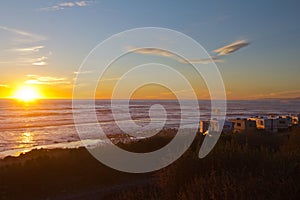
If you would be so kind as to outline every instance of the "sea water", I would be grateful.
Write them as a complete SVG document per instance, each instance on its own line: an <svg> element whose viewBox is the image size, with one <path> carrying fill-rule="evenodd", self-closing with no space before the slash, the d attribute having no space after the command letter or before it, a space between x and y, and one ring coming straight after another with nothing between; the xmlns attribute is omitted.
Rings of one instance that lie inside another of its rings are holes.
<svg viewBox="0 0 300 200"><path fill-rule="evenodd" d="M82 145L79 139L87 141L91 145L102 142L105 143L104 139L98 137L97 131L87 131L86 135L79 137L74 124L73 113L80 117L78 126L85 126L96 121L88 117L92 113L96 113L98 123L106 134L113 136L123 133L118 124L125 126L133 121L137 125L141 127L149 125L150 121L158 124L164 121L164 126L160 129L174 128L178 128L183 117L186 124L194 123L193 119L189 119L189 113L195 112L195 107L187 100L182 107L177 100L131 100L128 105L126 100L114 100L113 106L109 100L77 100L76 108L72 108L72 100L41 100L33 102L23 102L12 100L0 100L0 157L14 154L17 152L25 152L35 148L74 148ZM266 115L296 114L300 113L300 101L292 100L260 100L236 101L227 101L227 118L246 117ZM209 100L199 100L199 111L201 119L209 118L211 111L211 104ZM130 119L119 117L116 122L112 110L118 113L125 113L129 111ZM150 119L149 112L150 107L157 104L164 107L165 111L163 114L160 109L156 110L151 109L152 114Z"/></svg>

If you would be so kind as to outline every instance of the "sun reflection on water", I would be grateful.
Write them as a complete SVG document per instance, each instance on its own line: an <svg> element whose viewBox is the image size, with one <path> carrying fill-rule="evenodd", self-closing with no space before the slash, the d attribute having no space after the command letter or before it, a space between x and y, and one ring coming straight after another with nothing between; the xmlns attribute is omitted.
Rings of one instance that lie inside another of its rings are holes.
<svg viewBox="0 0 300 200"><path fill-rule="evenodd" d="M30 132L24 132L20 137L19 143L20 143L18 147L19 148L25 148L32 147L33 143L33 134Z"/></svg>

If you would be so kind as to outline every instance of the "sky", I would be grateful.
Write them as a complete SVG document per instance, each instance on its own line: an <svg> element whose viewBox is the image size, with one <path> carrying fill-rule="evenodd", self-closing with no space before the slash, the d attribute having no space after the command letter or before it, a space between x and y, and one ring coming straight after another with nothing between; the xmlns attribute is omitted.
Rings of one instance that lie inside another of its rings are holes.
<svg viewBox="0 0 300 200"><path fill-rule="evenodd" d="M115 1L95 0L91 1L53 0L44 1L40 0L2 0L0 8L0 98L12 97L18 88L27 85L35 87L43 94L44 98L72 98L72 94L79 68L92 49L101 42L113 35L133 28L150 27L160 27L174 30L184 34L201 44L215 62L222 76L228 99L292 98L300 97L300 80L298 76L300 71L299 52L300 42L299 1L261 1L255 0L246 2L236 1L166 1L134 1ZM126 72L127 66L145 62L161 62L169 65L184 74L190 82L199 99L209 99L208 91L201 77L195 77L191 67L163 51L155 51L151 49L145 49L140 51L136 51L114 63L104 79L109 81L101 85L96 92L96 98L110 98L115 84L122 74ZM139 89L132 95L136 98L165 99L175 98L171 90L158 85L149 85ZM155 71L140 72L130 77L132 83L139 77L146 77L152 74L169 75L164 70L154 67ZM79 92L79 98L91 98L83 87ZM178 84L178 88L188 99L190 94ZM196 58L204 65L212 61L205 58ZM124 94L120 94L116 98L124 98ZM91 70L82 73L93 74Z"/></svg>

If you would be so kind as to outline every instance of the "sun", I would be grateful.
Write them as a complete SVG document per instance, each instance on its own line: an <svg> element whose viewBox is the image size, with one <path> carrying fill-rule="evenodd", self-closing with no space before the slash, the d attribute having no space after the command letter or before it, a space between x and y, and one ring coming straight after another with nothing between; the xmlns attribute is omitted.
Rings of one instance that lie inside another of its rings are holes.
<svg viewBox="0 0 300 200"><path fill-rule="evenodd" d="M16 90L15 94L14 94L13 98L23 101L27 102L42 98L42 96L38 90L37 89L37 88L27 85L26 86L22 86Z"/></svg>

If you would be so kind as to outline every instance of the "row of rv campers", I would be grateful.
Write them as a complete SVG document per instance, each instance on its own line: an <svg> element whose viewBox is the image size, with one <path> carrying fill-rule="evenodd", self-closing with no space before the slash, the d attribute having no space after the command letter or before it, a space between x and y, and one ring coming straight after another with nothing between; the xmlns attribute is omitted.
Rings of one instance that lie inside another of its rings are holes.
<svg viewBox="0 0 300 200"><path fill-rule="evenodd" d="M296 115L278 116L261 117L241 118L239 118L225 120L222 132L225 133L238 133L246 131L257 130L255 129L263 130L267 132L275 133L281 131L285 131L289 130L292 126L295 126L300 125L299 122L300 118L300 114ZM211 131L219 131L220 129L219 125L219 121L215 120L205 120L200 122L199 132L204 134L208 132L208 130Z"/></svg>

